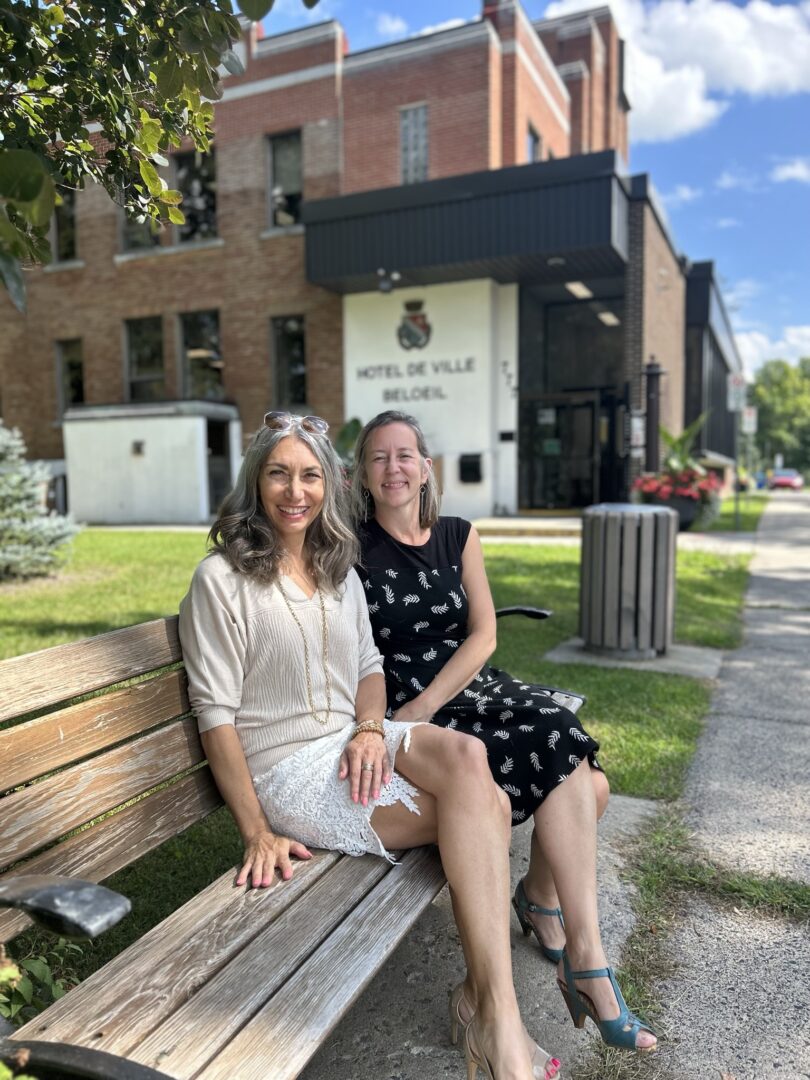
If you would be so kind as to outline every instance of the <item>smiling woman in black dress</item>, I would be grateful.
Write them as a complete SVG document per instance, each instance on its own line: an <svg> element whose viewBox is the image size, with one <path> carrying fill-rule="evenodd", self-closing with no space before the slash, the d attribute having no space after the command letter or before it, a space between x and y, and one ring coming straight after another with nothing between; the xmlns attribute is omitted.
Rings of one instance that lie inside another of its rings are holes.
<svg viewBox="0 0 810 1080"><path fill-rule="evenodd" d="M511 798L513 824L534 817L530 868L516 890L514 904L525 934L534 931L545 955L558 963L558 979L575 1024L590 1014L608 1044L647 1051L655 1045L655 1036L628 1011L605 960L598 927L595 868L597 816L607 800L608 786L595 758L598 744L585 732L576 716L556 701L549 691L486 665L496 645L495 616L479 539L472 525L460 518L439 518L439 495L421 430L413 416L387 411L368 423L358 439L353 491L362 555L358 570L365 589L375 640L384 658L389 711L397 721L430 721L477 737L485 743L492 776Z"/></svg>

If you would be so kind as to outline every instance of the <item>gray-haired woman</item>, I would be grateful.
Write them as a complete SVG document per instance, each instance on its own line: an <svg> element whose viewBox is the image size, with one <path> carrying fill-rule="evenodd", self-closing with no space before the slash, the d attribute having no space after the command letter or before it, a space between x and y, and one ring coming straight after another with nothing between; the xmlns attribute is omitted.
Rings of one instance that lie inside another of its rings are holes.
<svg viewBox="0 0 810 1080"><path fill-rule="evenodd" d="M508 924L508 804L491 779L481 743L429 725L385 721L385 687L381 658L373 642L362 587L353 568L358 546L343 517L345 491L339 462L327 439L324 420L273 412L249 446L237 481L210 533L213 551L198 567L181 607L180 630L192 702L213 774L242 834L245 851L236 884L270 885L277 869L285 879L293 875L292 857L308 859L310 846L338 849L353 855L438 842L468 966L478 992L476 1021L467 1028L466 1048L472 1076L479 1065L489 1078L520 1080L554 1076L558 1066L524 1034L513 989Z"/></svg>

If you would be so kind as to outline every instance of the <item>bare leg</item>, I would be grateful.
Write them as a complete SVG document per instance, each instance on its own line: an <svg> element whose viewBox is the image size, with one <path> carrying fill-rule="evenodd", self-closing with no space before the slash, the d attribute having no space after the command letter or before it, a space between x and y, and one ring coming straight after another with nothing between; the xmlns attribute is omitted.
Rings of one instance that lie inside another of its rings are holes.
<svg viewBox="0 0 810 1080"><path fill-rule="evenodd" d="M598 925L596 878L596 800L587 762L583 762L541 805L535 813L535 830L539 847L547 861L556 886L565 920L566 951L573 970L588 970L607 966ZM614 1019L620 1011L608 978L587 980L581 984L594 1003L601 1019ZM655 1036L641 1030L636 1039L637 1046L646 1048L655 1045ZM562 977L562 963L557 972Z"/></svg>
<svg viewBox="0 0 810 1080"><path fill-rule="evenodd" d="M523 882L526 895L531 903L553 910L560 906L556 885L549 865L538 841L536 829L532 832L529 868ZM551 949L562 949L566 942L565 932L556 916L548 916L537 913L528 913L527 916L535 926L544 944ZM595 769L589 769L596 802L596 814L597 820L601 818L606 808L609 796L609 786L605 772Z"/></svg>
<svg viewBox="0 0 810 1080"><path fill-rule="evenodd" d="M400 804L376 809L371 822L386 847L401 847L424 842L427 822L432 818L445 872L453 894L453 902L472 987L475 991L480 1040L499 1080L532 1080L532 1069L513 986L509 926L508 829L500 794L490 775L484 745L471 737L425 725L412 729L410 750L397 756L396 769L425 792L420 801L421 820Z"/></svg>

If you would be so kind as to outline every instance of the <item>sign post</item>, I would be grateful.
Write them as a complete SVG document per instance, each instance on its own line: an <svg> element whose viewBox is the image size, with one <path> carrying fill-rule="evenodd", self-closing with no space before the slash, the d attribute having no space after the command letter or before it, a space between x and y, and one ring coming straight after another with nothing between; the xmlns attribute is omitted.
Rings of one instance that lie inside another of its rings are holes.
<svg viewBox="0 0 810 1080"><path fill-rule="evenodd" d="M740 372L728 372L727 377L727 409L734 414L735 479L735 530L740 531L740 493L739 454L740 414L746 410L747 398L747 384L744 374Z"/></svg>

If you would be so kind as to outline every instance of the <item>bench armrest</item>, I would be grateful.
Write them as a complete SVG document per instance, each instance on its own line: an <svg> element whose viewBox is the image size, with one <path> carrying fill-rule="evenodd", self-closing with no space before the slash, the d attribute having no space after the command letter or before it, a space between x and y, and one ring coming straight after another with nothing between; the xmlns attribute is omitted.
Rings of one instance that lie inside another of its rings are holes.
<svg viewBox="0 0 810 1080"><path fill-rule="evenodd" d="M515 614L524 616L535 619L546 619L552 615L551 610L519 605L502 608L496 610L496 618Z"/></svg>
<svg viewBox="0 0 810 1080"><path fill-rule="evenodd" d="M101 885L80 879L53 875L19 875L0 880L0 907L16 908L25 912L40 926L59 935L70 937L95 938L119 922L131 909L131 903L127 898Z"/></svg>

